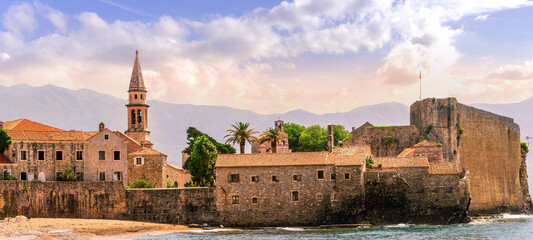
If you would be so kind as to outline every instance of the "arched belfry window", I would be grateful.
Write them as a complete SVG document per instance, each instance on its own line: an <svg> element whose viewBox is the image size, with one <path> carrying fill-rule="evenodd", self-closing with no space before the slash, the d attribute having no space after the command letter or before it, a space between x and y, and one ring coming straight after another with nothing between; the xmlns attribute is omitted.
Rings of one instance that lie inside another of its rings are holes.
<svg viewBox="0 0 533 240"><path fill-rule="evenodd" d="M131 124L136 124L136 119L135 110L131 110Z"/></svg>
<svg viewBox="0 0 533 240"><path fill-rule="evenodd" d="M137 110L137 122L139 125L142 121L141 112L141 110Z"/></svg>
<svg viewBox="0 0 533 240"><path fill-rule="evenodd" d="M134 95L135 99L139 98L138 97L137 94Z"/></svg>

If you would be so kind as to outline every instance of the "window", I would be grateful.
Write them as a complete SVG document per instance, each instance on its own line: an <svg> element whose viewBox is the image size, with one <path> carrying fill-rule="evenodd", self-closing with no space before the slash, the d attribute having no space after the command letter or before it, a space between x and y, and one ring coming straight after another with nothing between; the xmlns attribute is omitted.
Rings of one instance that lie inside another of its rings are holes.
<svg viewBox="0 0 533 240"><path fill-rule="evenodd" d="M320 179L324 179L324 171L322 170L318 170L317 173L317 178Z"/></svg>
<svg viewBox="0 0 533 240"><path fill-rule="evenodd" d="M257 203L258 201L259 200L255 197L252 198L252 203Z"/></svg>
<svg viewBox="0 0 533 240"><path fill-rule="evenodd" d="M239 196L232 196L232 204L239 204Z"/></svg>
<svg viewBox="0 0 533 240"><path fill-rule="evenodd" d="M62 151L56 151L56 160L63 160L63 155Z"/></svg>
<svg viewBox="0 0 533 240"><path fill-rule="evenodd" d="M25 172L21 172L20 175L20 180L27 180L27 173Z"/></svg>
<svg viewBox="0 0 533 240"><path fill-rule="evenodd" d="M143 95L141 93L140 98L141 99L143 99Z"/></svg>
<svg viewBox="0 0 533 240"><path fill-rule="evenodd" d="M45 156L44 151L38 151L38 160L45 160Z"/></svg>
<svg viewBox="0 0 533 240"><path fill-rule="evenodd" d="M259 182L259 176L252 176L251 179L252 182Z"/></svg>
<svg viewBox="0 0 533 240"><path fill-rule="evenodd" d="M120 151L114 151L114 160L120 160Z"/></svg>
<svg viewBox="0 0 533 240"><path fill-rule="evenodd" d="M109 135L107 134L105 134L104 137L105 140L109 140Z"/></svg>
<svg viewBox="0 0 533 240"><path fill-rule="evenodd" d="M331 174L331 180L336 180L336 176L333 172L333 174Z"/></svg>
<svg viewBox="0 0 533 240"><path fill-rule="evenodd" d="M76 172L76 180L79 181L83 181L83 172Z"/></svg>
<svg viewBox="0 0 533 240"><path fill-rule="evenodd" d="M122 179L122 173L120 172L114 172L114 176L113 180L117 181L121 181Z"/></svg>
<svg viewBox="0 0 533 240"><path fill-rule="evenodd" d="M322 201L323 195L319 194L316 195L317 201Z"/></svg>
<svg viewBox="0 0 533 240"><path fill-rule="evenodd" d="M21 152L20 159L21 160L27 160L27 151L21 151L20 154Z"/></svg>
<svg viewBox="0 0 533 240"><path fill-rule="evenodd" d="M56 181L60 181L62 178L62 172L56 172Z"/></svg>
<svg viewBox="0 0 533 240"><path fill-rule="evenodd" d="M299 201L299 195L298 191L292 191L292 201L297 202L295 201Z"/></svg>
<svg viewBox="0 0 533 240"><path fill-rule="evenodd" d="M106 177L104 176L106 175L105 172L100 172L99 175L99 181L105 181Z"/></svg>
<svg viewBox="0 0 533 240"><path fill-rule="evenodd" d="M344 178L347 180L351 179L350 178L350 174L349 173L345 173Z"/></svg>
<svg viewBox="0 0 533 240"><path fill-rule="evenodd" d="M136 124L136 120L135 122L136 119L135 110L132 110L131 113L131 124Z"/></svg>
<svg viewBox="0 0 533 240"><path fill-rule="evenodd" d="M138 98L137 94L135 94L134 97L136 100Z"/></svg>
<svg viewBox="0 0 533 240"><path fill-rule="evenodd" d="M140 124L141 124L142 121L141 110L137 110L137 123Z"/></svg>
<svg viewBox="0 0 533 240"><path fill-rule="evenodd" d="M229 177L229 182L239 182L239 174L230 174Z"/></svg>
<svg viewBox="0 0 533 240"><path fill-rule="evenodd" d="M178 187L178 182L176 180L174 183L174 187Z"/></svg>
<svg viewBox="0 0 533 240"><path fill-rule="evenodd" d="M105 160L105 151L99 151L99 160Z"/></svg>
<svg viewBox="0 0 533 240"><path fill-rule="evenodd" d="M293 181L301 181L301 177L303 176L299 175L293 175Z"/></svg>
<svg viewBox="0 0 533 240"><path fill-rule="evenodd" d="M76 160L83 160L83 151L76 151Z"/></svg>
<svg viewBox="0 0 533 240"><path fill-rule="evenodd" d="M134 164L137 165L143 165L144 163L144 159L142 157L139 157L135 158Z"/></svg>
<svg viewBox="0 0 533 240"><path fill-rule="evenodd" d="M279 180L278 176L272 176L272 182L279 182Z"/></svg>

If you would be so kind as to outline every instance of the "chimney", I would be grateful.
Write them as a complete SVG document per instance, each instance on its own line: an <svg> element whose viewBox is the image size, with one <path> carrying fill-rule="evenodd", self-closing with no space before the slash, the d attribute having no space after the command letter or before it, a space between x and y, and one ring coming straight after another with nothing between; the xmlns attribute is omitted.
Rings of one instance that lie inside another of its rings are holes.
<svg viewBox="0 0 533 240"><path fill-rule="evenodd" d="M102 121L99 125L99 131L103 131L105 129L105 125Z"/></svg>
<svg viewBox="0 0 533 240"><path fill-rule="evenodd" d="M0 129L3 129L4 122L0 121Z"/></svg>
<svg viewBox="0 0 533 240"><path fill-rule="evenodd" d="M328 123L327 132L328 130L328 135L327 139L328 149L329 152L332 152L334 145L333 127L333 125L332 123Z"/></svg>

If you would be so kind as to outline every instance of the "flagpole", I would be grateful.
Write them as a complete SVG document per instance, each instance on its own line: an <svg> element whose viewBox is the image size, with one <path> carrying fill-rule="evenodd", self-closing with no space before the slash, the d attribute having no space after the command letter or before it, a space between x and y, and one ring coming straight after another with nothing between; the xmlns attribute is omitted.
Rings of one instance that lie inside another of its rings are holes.
<svg viewBox="0 0 533 240"><path fill-rule="evenodd" d="M421 100L421 86L422 88L421 79L421 71L420 69L419 77L420 85L419 96L419 100Z"/></svg>

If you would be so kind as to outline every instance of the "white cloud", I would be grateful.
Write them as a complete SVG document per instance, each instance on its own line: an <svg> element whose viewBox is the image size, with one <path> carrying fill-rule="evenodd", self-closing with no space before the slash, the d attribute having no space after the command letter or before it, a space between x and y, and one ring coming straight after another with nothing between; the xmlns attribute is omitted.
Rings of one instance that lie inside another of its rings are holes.
<svg viewBox="0 0 533 240"><path fill-rule="evenodd" d="M476 16L474 20L477 21L484 21L490 16L487 14L483 14L485 15L480 15Z"/></svg>
<svg viewBox="0 0 533 240"><path fill-rule="evenodd" d="M29 3L21 3L19 4L11 5L8 9L3 15L2 22L5 27L10 31L19 34L24 32L31 33L37 28L38 24L34 16L34 11L32 7Z"/></svg>
<svg viewBox="0 0 533 240"><path fill-rule="evenodd" d="M526 61L520 65L509 65L511 64L501 66L494 70L488 73L485 79L502 80L533 80L533 61Z"/></svg>
<svg viewBox="0 0 533 240"><path fill-rule="evenodd" d="M266 112L281 112L301 107L318 112L350 110L358 102L364 104L387 101L411 101L404 95L411 91L415 92L418 69L422 68L429 84L437 84L439 76L446 76L461 54L454 46L454 38L462 33L462 29L450 27L448 23L462 18L531 4L525 1L450 1L434 3L419 1L380 1L360 0L324 1L296 0L292 2L283 2L271 9L257 9L238 17L214 16L204 21L195 21L164 16L150 22L128 21L106 21L95 13L83 12L76 15L68 15L37 2L32 5L25 3L12 5L4 14L2 22L8 31L0 33L0 51L9 52L9 57L0 56L2 70L0 84L27 83L33 85L52 84L72 88L88 88L122 97L127 87L135 50L139 50L143 71L152 96L160 100L182 103L226 105ZM300 65L298 59L307 56L337 55L360 52L362 49L383 57L382 65L362 73L353 71L319 74ZM34 15L47 19L57 28L56 32L33 39L19 38L20 33L32 33L38 25ZM292 76L271 78L272 72L281 69L290 70ZM446 86L431 94L445 95Z"/></svg>

